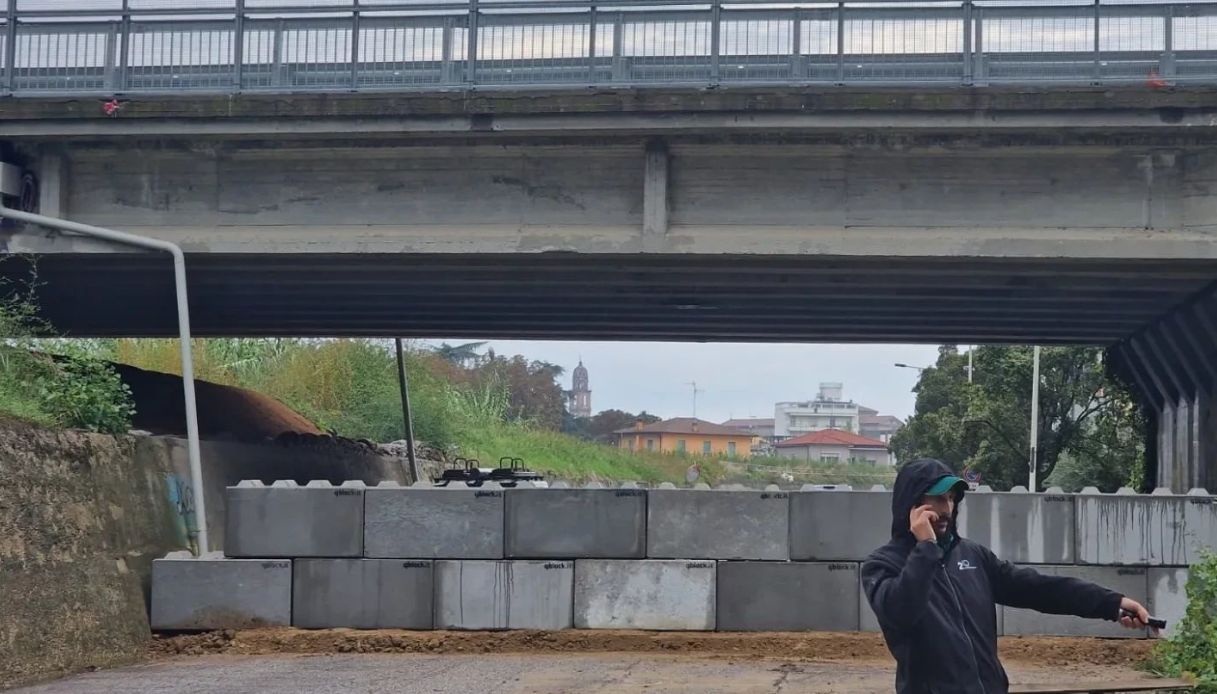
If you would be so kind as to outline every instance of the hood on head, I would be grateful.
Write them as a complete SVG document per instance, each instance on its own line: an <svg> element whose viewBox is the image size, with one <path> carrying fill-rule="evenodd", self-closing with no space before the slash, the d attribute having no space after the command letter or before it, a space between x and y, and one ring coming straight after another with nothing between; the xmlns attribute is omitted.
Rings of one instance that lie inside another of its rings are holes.
<svg viewBox="0 0 1217 694"><path fill-rule="evenodd" d="M911 461L900 468L894 484L892 502L892 521L891 532L893 538L905 536L909 531L909 514L926 491L935 482L944 476L956 474L941 460L925 458ZM959 509L958 502L955 509L956 517ZM962 500L962 490L957 501ZM956 522L953 516L952 525Z"/></svg>

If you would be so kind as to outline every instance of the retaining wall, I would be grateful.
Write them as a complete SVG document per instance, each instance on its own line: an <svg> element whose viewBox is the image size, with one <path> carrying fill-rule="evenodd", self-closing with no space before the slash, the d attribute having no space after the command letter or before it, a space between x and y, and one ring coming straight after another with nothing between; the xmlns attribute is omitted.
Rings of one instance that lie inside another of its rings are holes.
<svg viewBox="0 0 1217 694"><path fill-rule="evenodd" d="M291 597L291 623L304 627L324 626L489 629L625 628L701 630L878 630L876 620L859 587L860 562L889 535L891 493L885 490L854 491L639 488L500 486L441 488L384 484L365 491L361 484L244 484L229 489L230 556L293 559L291 585L269 577L250 591L280 591L273 603ZM960 534L992 547L1001 558L1045 573L1083 577L1140 600L1173 624L1182 614L1186 561L1217 542L1214 498L1198 490L1189 495L1081 494L980 491L969 493L961 506ZM1000 607L995 615L999 633L1138 637L1112 623ZM178 591L194 613L243 615L237 582L249 569L231 559L233 591ZM225 561L196 560L213 583ZM182 622L154 621L153 628L176 628Z"/></svg>

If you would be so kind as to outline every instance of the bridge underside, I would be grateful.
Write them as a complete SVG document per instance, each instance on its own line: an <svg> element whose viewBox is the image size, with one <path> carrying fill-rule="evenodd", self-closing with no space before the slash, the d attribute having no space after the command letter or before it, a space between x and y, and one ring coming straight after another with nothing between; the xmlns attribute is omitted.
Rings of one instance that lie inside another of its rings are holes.
<svg viewBox="0 0 1217 694"><path fill-rule="evenodd" d="M1020 260L887 257L541 253L537 254L345 254L190 254L187 259L194 329L199 335L469 337L580 339L873 342L1014 342L1111 344L1128 337L1204 289L1217 277L1217 260L1167 261ZM167 256L120 254L48 254L34 259L39 300L48 320L71 335L170 336L176 334L171 268ZM14 259L0 265L8 279L20 283L27 261Z"/></svg>
<svg viewBox="0 0 1217 694"><path fill-rule="evenodd" d="M1114 368L1136 385L1158 428L1153 482L1180 490L1217 483L1217 114L1210 89L849 91L778 88L387 95L133 99L110 119L89 99L10 100L0 108L1 154L39 176L41 213L176 241L186 250L194 330L202 336L366 336L644 340L1104 344ZM175 331L170 261L27 228L0 228L0 250L34 258L40 306L53 325L72 335L169 336ZM30 276L27 259L0 261L0 277L18 284Z"/></svg>

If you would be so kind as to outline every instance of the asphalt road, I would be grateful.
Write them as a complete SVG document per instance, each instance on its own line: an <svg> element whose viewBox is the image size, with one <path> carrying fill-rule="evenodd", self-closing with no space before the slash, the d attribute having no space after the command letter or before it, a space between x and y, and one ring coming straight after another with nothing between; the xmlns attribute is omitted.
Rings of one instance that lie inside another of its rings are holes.
<svg viewBox="0 0 1217 694"><path fill-rule="evenodd" d="M193 694L325 694L338 693L453 694L605 692L736 694L744 692L803 693L854 692L891 693L894 675L890 663L872 661L820 663L683 655L613 653L582 655L368 655L364 654L182 657L113 670L80 674L56 682L15 690L25 694L143 694L184 691ZM1058 668L1011 667L1011 680L1025 684L1061 683L1062 678L1095 682L1105 678L1142 679L1146 676L1125 668L1085 666Z"/></svg>

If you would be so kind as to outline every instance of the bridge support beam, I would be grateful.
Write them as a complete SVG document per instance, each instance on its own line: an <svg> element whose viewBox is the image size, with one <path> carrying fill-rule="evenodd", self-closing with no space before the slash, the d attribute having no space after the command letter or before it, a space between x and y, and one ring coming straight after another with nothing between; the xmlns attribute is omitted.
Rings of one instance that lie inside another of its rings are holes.
<svg viewBox="0 0 1217 694"><path fill-rule="evenodd" d="M53 147L42 150L39 156L37 173L39 186L39 212L46 216L60 218L68 217L68 161L62 149Z"/></svg>
<svg viewBox="0 0 1217 694"><path fill-rule="evenodd" d="M658 140L646 143L643 190L643 238L665 235L668 229L669 204L668 199L670 156L666 143Z"/></svg>
<svg viewBox="0 0 1217 694"><path fill-rule="evenodd" d="M1194 487L1217 489L1217 329L1217 287L1210 288L1111 348L1108 358L1112 368L1134 385L1139 397L1150 413L1149 422L1154 429L1151 456L1147 463L1145 484L1150 487L1168 487L1181 494Z"/></svg>

